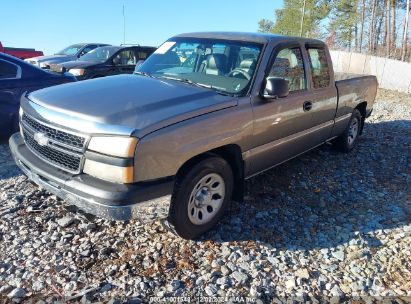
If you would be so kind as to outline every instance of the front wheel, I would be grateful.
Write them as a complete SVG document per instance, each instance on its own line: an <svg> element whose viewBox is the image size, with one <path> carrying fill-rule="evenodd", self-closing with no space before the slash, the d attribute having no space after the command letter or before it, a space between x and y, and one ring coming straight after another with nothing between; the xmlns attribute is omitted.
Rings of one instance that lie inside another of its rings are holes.
<svg viewBox="0 0 411 304"><path fill-rule="evenodd" d="M347 127L343 133L343 134L336 138L334 142L337 148L343 152L349 153L355 146L357 142L358 137L359 137L362 126L362 117L360 112L355 108L351 117Z"/></svg>
<svg viewBox="0 0 411 304"><path fill-rule="evenodd" d="M231 200L233 188L233 174L230 166L224 159L217 157L209 157L193 166L183 177L177 179L171 200L168 220L169 225L176 234L185 239L195 239L210 229L217 223L224 213Z"/></svg>

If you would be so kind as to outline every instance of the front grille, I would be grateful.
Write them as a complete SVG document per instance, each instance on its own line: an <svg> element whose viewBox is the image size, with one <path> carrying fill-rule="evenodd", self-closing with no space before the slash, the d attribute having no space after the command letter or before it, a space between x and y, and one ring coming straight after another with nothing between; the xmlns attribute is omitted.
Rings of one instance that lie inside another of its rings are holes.
<svg viewBox="0 0 411 304"><path fill-rule="evenodd" d="M21 121L22 132L26 145L32 152L45 161L62 170L75 174L80 173L87 137L63 131L36 120L24 113L23 113ZM46 142L39 141L37 135L40 135L47 138Z"/></svg>
<svg viewBox="0 0 411 304"><path fill-rule="evenodd" d="M30 117L24 113L22 117L22 121L26 123L36 132L40 132L46 135L48 138L69 146L74 148L83 149L85 142L85 138L83 137L72 134L52 128L38 122Z"/></svg>
<svg viewBox="0 0 411 304"><path fill-rule="evenodd" d="M43 146L39 145L29 133L25 131L23 131L25 142L28 146L38 153L41 157L46 159L53 164L67 171L77 173L79 170L81 162L81 157L67 154L63 152L54 149L48 146Z"/></svg>

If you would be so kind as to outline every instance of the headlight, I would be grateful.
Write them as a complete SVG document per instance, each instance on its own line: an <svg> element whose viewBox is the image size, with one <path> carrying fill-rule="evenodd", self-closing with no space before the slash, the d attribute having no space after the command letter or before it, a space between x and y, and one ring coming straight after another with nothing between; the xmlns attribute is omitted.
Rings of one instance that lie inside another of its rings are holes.
<svg viewBox="0 0 411 304"><path fill-rule="evenodd" d="M112 165L107 164L88 159L86 159L84 164L83 171L85 173L98 178L101 179L116 183L132 183L134 180L134 166L123 167Z"/></svg>
<svg viewBox="0 0 411 304"><path fill-rule="evenodd" d="M42 62L38 63L39 67L42 68L48 68L49 66L49 64L44 62Z"/></svg>
<svg viewBox="0 0 411 304"><path fill-rule="evenodd" d="M80 76L84 75L85 71L85 69L70 69L69 72L70 73L74 75L75 76Z"/></svg>
<svg viewBox="0 0 411 304"><path fill-rule="evenodd" d="M83 172L92 176L115 183L132 183L134 180L134 167L132 158L134 157L135 151L138 141L138 139L134 137L127 137L99 136L97 137L92 137L88 145L88 151L93 152L98 152L103 159L92 157L86 158L83 169ZM111 161L107 162L103 158L110 159L115 159L116 161L121 160L120 164ZM124 160L127 163L123 163Z"/></svg>
<svg viewBox="0 0 411 304"><path fill-rule="evenodd" d="M90 141L87 149L93 151L112 156L123 157L134 157L135 150L138 140L134 137L114 137L107 136L103 137L92 137Z"/></svg>

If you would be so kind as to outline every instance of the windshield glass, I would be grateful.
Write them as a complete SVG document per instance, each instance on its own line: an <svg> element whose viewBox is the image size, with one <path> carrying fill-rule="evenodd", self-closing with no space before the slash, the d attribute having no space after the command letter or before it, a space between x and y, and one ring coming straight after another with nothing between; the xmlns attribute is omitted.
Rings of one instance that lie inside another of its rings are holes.
<svg viewBox="0 0 411 304"><path fill-rule="evenodd" d="M110 47L100 47L95 49L84 55L80 58L77 60L83 61L100 62L104 62L114 54L121 48L117 47L114 47L108 46Z"/></svg>
<svg viewBox="0 0 411 304"><path fill-rule="evenodd" d="M74 44L76 45L72 45L64 49L57 53L55 54L58 55L74 55L85 45L83 44Z"/></svg>
<svg viewBox="0 0 411 304"><path fill-rule="evenodd" d="M196 85L207 87L223 93L234 94L240 95L245 93L249 86L255 72L262 45L248 42L219 40L212 39L178 38L175 40L166 42L161 46L137 69L136 73L150 75L154 77L167 78L173 79Z"/></svg>

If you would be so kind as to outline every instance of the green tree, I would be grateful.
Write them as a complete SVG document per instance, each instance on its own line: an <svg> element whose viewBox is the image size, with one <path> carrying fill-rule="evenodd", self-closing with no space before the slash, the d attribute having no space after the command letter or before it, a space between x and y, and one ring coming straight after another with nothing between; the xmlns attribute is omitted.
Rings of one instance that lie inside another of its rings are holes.
<svg viewBox="0 0 411 304"><path fill-rule="evenodd" d="M330 30L335 31L336 33L336 39L341 47L345 47L351 49L354 43L356 48L358 48L358 37L359 39L358 30L358 25L360 21L361 15L361 11L359 8L360 0L336 0L331 3L332 7L330 19L329 24Z"/></svg>
<svg viewBox="0 0 411 304"><path fill-rule="evenodd" d="M299 36L300 32L301 19L303 10L302 11L304 0L284 0L284 8L275 10L275 18L274 22L264 19L260 20L259 25L259 31L292 36ZM321 32L320 23L328 14L330 10L329 1L325 0L306 0L305 12L304 17L302 36L309 37L321 37Z"/></svg>
<svg viewBox="0 0 411 304"><path fill-rule="evenodd" d="M274 22L270 20L266 19L261 19L258 24L259 26L258 32L263 32L268 33L272 31L274 24Z"/></svg>

